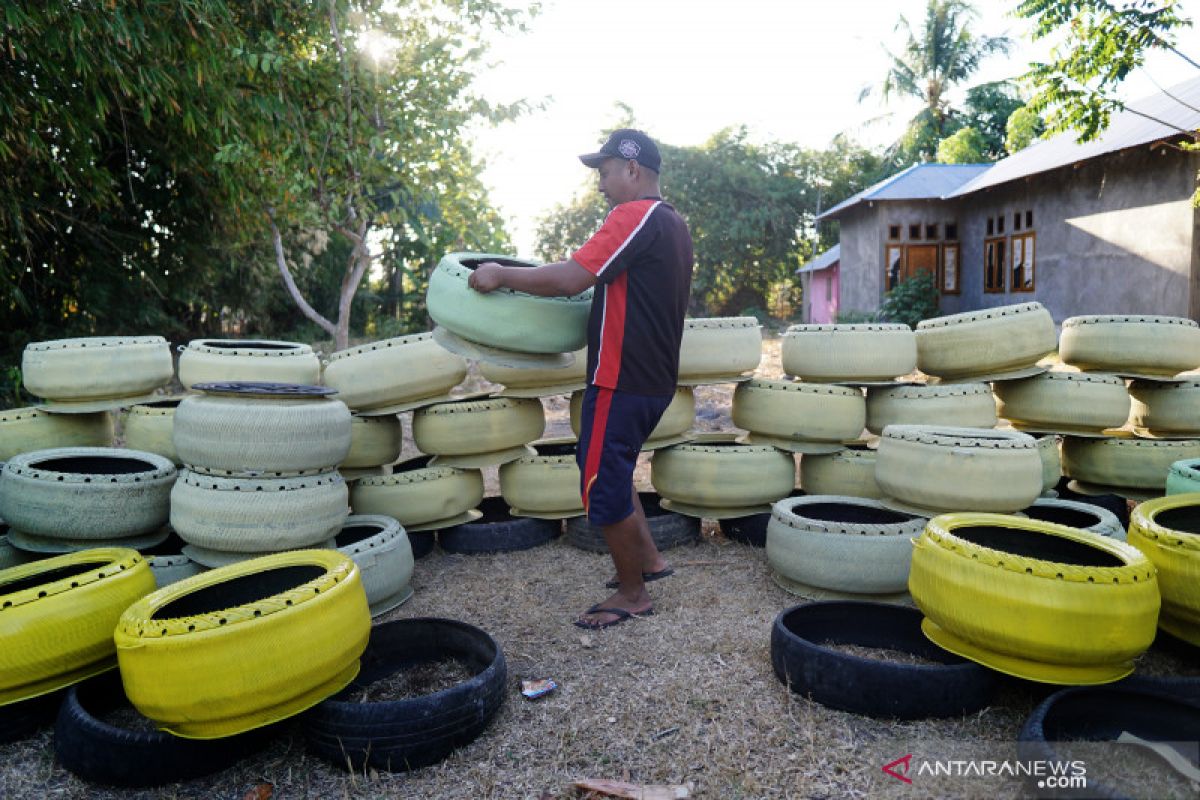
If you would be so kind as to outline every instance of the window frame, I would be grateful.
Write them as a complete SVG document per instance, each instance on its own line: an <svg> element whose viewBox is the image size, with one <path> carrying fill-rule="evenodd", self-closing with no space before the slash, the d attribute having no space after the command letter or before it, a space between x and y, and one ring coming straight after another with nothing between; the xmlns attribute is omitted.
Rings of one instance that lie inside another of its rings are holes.
<svg viewBox="0 0 1200 800"><path fill-rule="evenodd" d="M983 267L983 293L988 294L1002 294L1006 292L1006 281L1008 268L1007 257L1008 252L1007 241L1008 237L1001 236L986 238L984 242ZM993 260L993 264L999 268L992 274L999 274L999 285L989 284L988 265L988 252L990 248L994 253L997 246L1001 249L1001 253Z"/></svg>
<svg viewBox="0 0 1200 800"><path fill-rule="evenodd" d="M883 285L885 293L894 288L903 278L905 267L905 246L897 244L887 244L885 248L884 277ZM897 263L896 276L896 280L895 284L890 284L890 272L892 264L892 256L893 252L897 252L899 257Z"/></svg>
<svg viewBox="0 0 1200 800"><path fill-rule="evenodd" d="M1009 264L1008 268L1012 292L1032 293L1036 291L1036 232L1028 231L1019 235L1015 235L1011 237L1013 241L1009 247ZM1015 279L1017 240L1021 241L1022 256L1030 277L1028 285L1023 284L1018 286ZM1029 260L1024 260L1027 255Z"/></svg>
<svg viewBox="0 0 1200 800"><path fill-rule="evenodd" d="M940 257L941 265L941 273L940 290L942 294L953 295L961 294L961 247L958 242L942 243ZM951 274L951 260L947 256L951 251L954 255L953 260L953 285L949 281Z"/></svg>

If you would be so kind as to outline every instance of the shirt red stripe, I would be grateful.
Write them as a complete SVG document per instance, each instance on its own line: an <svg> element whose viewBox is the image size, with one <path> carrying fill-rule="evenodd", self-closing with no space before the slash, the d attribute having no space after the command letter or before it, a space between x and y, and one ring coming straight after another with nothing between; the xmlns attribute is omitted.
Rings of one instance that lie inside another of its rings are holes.
<svg viewBox="0 0 1200 800"><path fill-rule="evenodd" d="M572 259L596 276L600 276L637 234L651 214L661 201L655 200L640 200L621 204L612 209L601 228L578 250L572 255Z"/></svg>
<svg viewBox="0 0 1200 800"><path fill-rule="evenodd" d="M592 430L589 438L583 477L583 488L582 497L585 513L589 510L589 499L590 491L597 478L613 394L612 390L604 388L598 388L593 416Z"/></svg>
<svg viewBox="0 0 1200 800"><path fill-rule="evenodd" d="M604 309L601 329L600 348L597 358L597 365L591 382L596 385L617 389L620 370L625 329L628 282L628 272L623 272L611 283L604 287Z"/></svg>

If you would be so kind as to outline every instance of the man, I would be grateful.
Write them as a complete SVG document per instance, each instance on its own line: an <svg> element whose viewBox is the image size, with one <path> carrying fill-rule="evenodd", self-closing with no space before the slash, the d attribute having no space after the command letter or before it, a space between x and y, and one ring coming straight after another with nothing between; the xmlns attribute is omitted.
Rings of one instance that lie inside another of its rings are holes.
<svg viewBox="0 0 1200 800"><path fill-rule="evenodd" d="M598 152L580 156L581 162L599 172L599 189L612 209L601 228L568 260L533 268L501 266L492 262L479 265L469 280L472 288L485 293L503 287L544 296L574 295L598 284L589 318L587 379L577 457L581 473L581 494L590 523L601 527L616 567L615 594L588 609L574 624L595 630L654 613L645 582L673 574L654 544L632 480L638 452L668 406L676 388L680 343L692 276L693 256L691 236L680 214L662 200L659 185L660 154L655 143L643 132L624 128L613 132Z"/></svg>

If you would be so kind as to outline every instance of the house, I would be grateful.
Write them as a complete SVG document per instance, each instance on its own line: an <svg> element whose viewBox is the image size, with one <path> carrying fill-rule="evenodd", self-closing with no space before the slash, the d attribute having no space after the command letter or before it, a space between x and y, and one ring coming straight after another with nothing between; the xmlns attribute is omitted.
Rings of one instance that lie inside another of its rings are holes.
<svg viewBox="0 0 1200 800"><path fill-rule="evenodd" d="M924 270L936 275L942 314L1037 300L1047 307L1056 321L1080 314L1156 314L1200 318L1200 214L1193 204L1200 154L1179 148L1200 125L1200 78L1139 102L1114 115L1108 129L1096 140L1080 144L1071 132L1041 141L993 165L915 165L843 201L818 217L840 221L837 305L833 313L877 311L885 292L902 279Z"/></svg>
<svg viewBox="0 0 1200 800"><path fill-rule="evenodd" d="M798 269L797 274L801 275L802 295L802 319L810 323L825 324L836 322L838 305L839 283L840 245L834 245L832 248Z"/></svg>

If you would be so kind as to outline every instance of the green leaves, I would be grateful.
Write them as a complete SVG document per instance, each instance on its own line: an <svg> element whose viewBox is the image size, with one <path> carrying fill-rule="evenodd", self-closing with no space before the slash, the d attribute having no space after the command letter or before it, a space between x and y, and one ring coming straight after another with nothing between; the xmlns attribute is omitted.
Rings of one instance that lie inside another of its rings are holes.
<svg viewBox="0 0 1200 800"><path fill-rule="evenodd" d="M937 315L939 296L935 278L932 272L918 272L917 274L902 280L890 291L886 294L880 307L879 318L888 322L906 324L913 328L921 321Z"/></svg>

